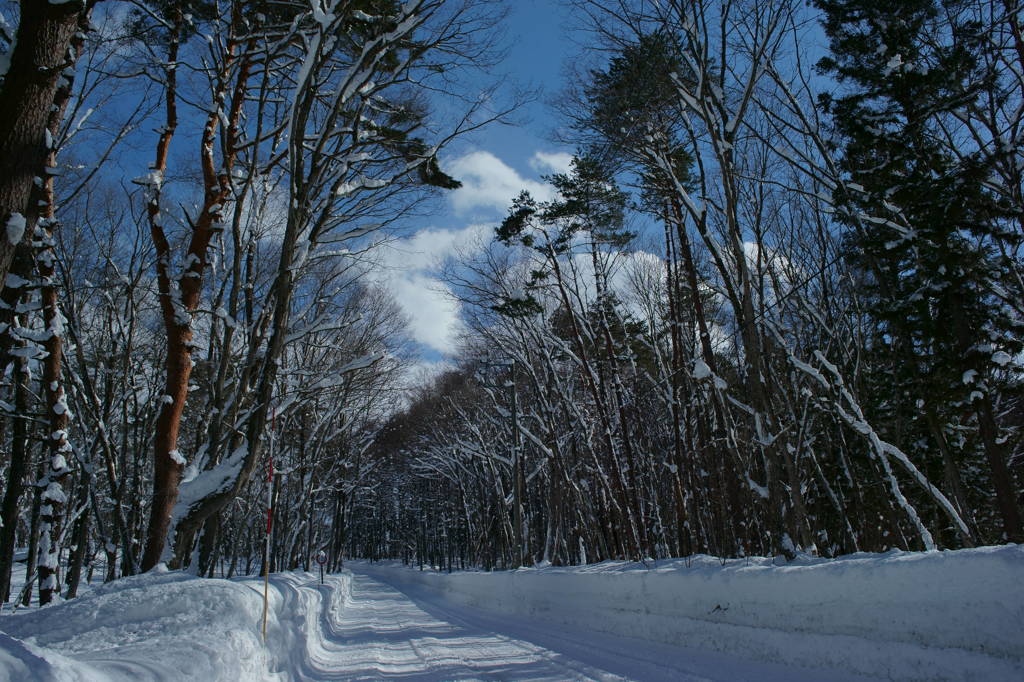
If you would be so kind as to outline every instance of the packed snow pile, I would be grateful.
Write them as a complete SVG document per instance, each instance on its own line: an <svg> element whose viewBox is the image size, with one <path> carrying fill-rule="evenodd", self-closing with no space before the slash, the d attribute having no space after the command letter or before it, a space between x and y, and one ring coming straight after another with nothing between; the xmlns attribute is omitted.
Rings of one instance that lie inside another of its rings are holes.
<svg viewBox="0 0 1024 682"><path fill-rule="evenodd" d="M1024 544L963 550L923 553L858 554L834 560L805 559L777 566L770 559L720 560L710 557L635 564L616 562L573 568L543 567L496 573L460 572L449 574L387 566L359 567L395 584L414 583L467 606L649 640L798 666L839 668L862 675L903 679L1024 679Z"/></svg>
<svg viewBox="0 0 1024 682"><path fill-rule="evenodd" d="M329 585L317 590L297 589L320 581L311 574L299 573L271 576L267 630L268 646L264 646L261 631L263 607L262 580L255 577L232 580L198 578L181 572L162 572L124 578L96 588L82 597L64 603L0 617L0 680L100 681L119 680L191 680L235 682L239 680L287 680L306 652L303 639L318 632L317 609L305 602L320 598L336 601L345 599L350 575L331 576Z"/></svg>

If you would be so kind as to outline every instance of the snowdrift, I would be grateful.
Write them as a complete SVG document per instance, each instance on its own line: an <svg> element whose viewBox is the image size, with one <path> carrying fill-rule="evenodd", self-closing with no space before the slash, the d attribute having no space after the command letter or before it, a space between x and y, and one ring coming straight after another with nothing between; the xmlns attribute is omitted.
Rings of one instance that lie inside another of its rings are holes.
<svg viewBox="0 0 1024 682"><path fill-rule="evenodd" d="M319 626L316 605L304 602L321 599L344 600L348 592L350 574L331 576L329 585L315 591L296 588L320 580L307 572L271 576L267 647L261 642L262 578L227 580L199 578L179 572L163 572L130 577L97 587L78 599L40 609L0 617L0 681L27 681L190 680L236 682L240 680L286 680L307 654L306 635L316 636Z"/></svg>
<svg viewBox="0 0 1024 682"><path fill-rule="evenodd" d="M1024 679L1024 544L966 550L923 553L858 554L835 560L808 559L778 566L768 559L722 561L711 557L636 564L609 562L587 567L564 568L544 567L497 573L419 571L399 566L359 566L387 581L421 586L463 605L648 640L798 666L839 668L862 675L900 679Z"/></svg>

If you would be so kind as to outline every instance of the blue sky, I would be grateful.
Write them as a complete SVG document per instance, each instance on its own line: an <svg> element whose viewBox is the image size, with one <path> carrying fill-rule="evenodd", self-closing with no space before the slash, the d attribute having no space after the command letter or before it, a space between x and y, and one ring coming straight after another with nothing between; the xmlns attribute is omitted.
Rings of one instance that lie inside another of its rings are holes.
<svg viewBox="0 0 1024 682"><path fill-rule="evenodd" d="M557 0L503 0L508 13L503 25L507 57L485 78L520 88L537 90L538 96L515 114L518 125L495 125L472 134L441 155L442 166L465 185L438 202L436 212L403 227L401 240L381 250L380 260L386 267L373 275L377 281L390 287L411 322L412 333L426 365L435 365L456 349L458 305L445 294L444 285L435 276L435 265L474 239L488 238L515 195L526 188L541 199L549 196L540 176L566 170L571 151L552 142L549 135L559 121L547 103L563 86L564 67L581 49L570 38L569 7ZM139 176L152 160L154 140L149 136L155 124L146 123L141 141L123 145L113 161L115 169L129 178ZM195 129L183 125L176 135L171 164L173 174L194 163ZM106 17L117 28L124 21L125 6L116 4L104 7L97 20ZM123 115L123 109L108 103L97 116L113 110L115 119Z"/></svg>
<svg viewBox="0 0 1024 682"><path fill-rule="evenodd" d="M559 0L510 0L507 25L509 48L508 55L502 67L524 86L541 88L540 97L525 108L519 116L525 120L523 126L503 127L485 131L481 138L482 145L523 172L529 170L528 161L534 150L551 146L545 139L557 123L545 101L563 88L563 67L579 49L569 38L571 28L568 9Z"/></svg>
<svg viewBox="0 0 1024 682"><path fill-rule="evenodd" d="M554 0L509 0L507 30L508 56L491 77L507 74L517 85L538 90L538 97L517 112L518 125L493 126L473 135L441 159L447 171L464 183L462 188L448 194L434 215L424 218L408 237L387 248L382 258L388 267L382 276L411 320L412 334L422 353L425 367L437 367L456 346L458 305L446 295L444 284L434 276L436 264L477 239L488 237L495 224L503 217L512 198L524 188L543 199L547 191L540 176L566 170L572 150L551 141L551 133L560 121L547 103L563 86L564 67L581 49L568 37L571 29L566 5Z"/></svg>

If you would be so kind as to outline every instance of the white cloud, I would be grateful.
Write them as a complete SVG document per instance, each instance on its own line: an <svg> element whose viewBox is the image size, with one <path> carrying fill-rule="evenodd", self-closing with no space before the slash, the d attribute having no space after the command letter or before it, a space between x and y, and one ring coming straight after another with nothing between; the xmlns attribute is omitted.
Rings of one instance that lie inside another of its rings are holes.
<svg viewBox="0 0 1024 682"><path fill-rule="evenodd" d="M571 167L573 155L566 152L550 152L537 151L529 161L531 167L537 172L542 174L551 173L568 173Z"/></svg>
<svg viewBox="0 0 1024 682"><path fill-rule="evenodd" d="M450 196L456 215L464 215L476 211L491 215L504 215L513 200L521 191L526 190L538 201L550 200L554 196L552 188L548 184L522 177L517 171L489 152L475 151L455 159L447 165L446 171L463 183L462 187L452 192Z"/></svg>
<svg viewBox="0 0 1024 682"><path fill-rule="evenodd" d="M479 249L494 226L474 224L458 230L425 229L408 238L395 241L381 247L380 261L383 267L375 272L375 278L391 290L402 309L410 320L410 329L414 340L437 352L449 354L453 351L460 330L459 303L452 298L450 288L435 276L436 269L445 261L460 252L471 253Z"/></svg>
<svg viewBox="0 0 1024 682"><path fill-rule="evenodd" d="M401 307L410 318L412 336L417 341L439 352L448 353L453 349L455 337L459 330L459 304L450 297L450 291L445 284L426 275L415 273L405 274L392 280L390 285Z"/></svg>
<svg viewBox="0 0 1024 682"><path fill-rule="evenodd" d="M429 228L381 247L379 258L382 267L373 274L378 282L389 287L410 321L413 339L432 350L447 355L453 353L461 328L459 304L452 298L450 288L436 276L436 270L447 259L461 253L469 255L483 247L492 234L493 223L480 222L456 229ZM454 159L445 165L445 170L464 184L450 194L452 210L456 216L474 216L494 220L504 216L513 199L523 190L528 190L536 200L545 201L554 198L553 187L538 180L525 177L495 155L485 151L474 151ZM539 151L528 162L537 173L567 171L572 156L566 153Z"/></svg>
<svg viewBox="0 0 1024 682"><path fill-rule="evenodd" d="M405 269L422 270L434 269L446 259L454 255L460 249L476 250L481 240L487 238L493 229L493 225L481 224L472 224L460 229L451 230L427 228L420 231L408 238L399 240L388 245L385 257L385 264Z"/></svg>

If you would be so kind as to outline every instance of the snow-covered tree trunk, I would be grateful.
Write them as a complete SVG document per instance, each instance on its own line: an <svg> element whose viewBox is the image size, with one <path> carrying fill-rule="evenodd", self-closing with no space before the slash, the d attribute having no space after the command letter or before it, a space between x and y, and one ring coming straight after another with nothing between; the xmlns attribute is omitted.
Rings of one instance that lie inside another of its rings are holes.
<svg viewBox="0 0 1024 682"><path fill-rule="evenodd" d="M25 416L28 412L30 384L29 358L27 356L15 359L13 370L13 393L10 459L7 471L7 478L0 518L3 525L0 529L0 603L5 603L10 599L11 577L14 566L14 556L16 545L16 535L20 499L25 487L25 479L30 469L31 459L28 438L28 421ZM5 288L5 293L13 290ZM14 300L21 299L19 294Z"/></svg>
<svg viewBox="0 0 1024 682"><path fill-rule="evenodd" d="M41 533L42 549L39 566L39 600L41 605L46 605L59 590L60 525L69 494L63 487L71 472L72 447L68 439L71 416L63 383L65 320L60 308L56 267L56 247L55 234L58 227L56 214L55 175L57 171L58 136L64 115L72 96L74 66L82 50L88 23L88 12L78 16L79 30L72 39L65 58L63 78L54 94L45 132L46 171L40 182L35 183L31 194L40 210L39 218L33 228L33 246L38 248L37 271L39 277L43 320L42 347L44 351L42 378L44 384L46 412L48 416L49 470L45 478L37 484L42 488Z"/></svg>
<svg viewBox="0 0 1024 682"><path fill-rule="evenodd" d="M157 255L157 274L161 311L166 336L167 352L165 387L154 439L154 496L142 570L148 570L164 559L171 518L186 460L178 448L179 433L194 362L192 317L200 302L211 239L223 229L223 212L233 190L232 178L239 139L239 124L247 92L251 62L244 56L239 60L245 44L236 35L242 30L242 7L236 2L231 5L223 54L212 74L212 102L202 130L199 155L203 176L204 198L197 215L190 221L191 231L178 273L174 272L173 250L163 224L165 216L160 205L160 187L166 168L171 137L178 124L177 101L177 61L185 19L177 9L172 16L171 42L165 74L166 119L164 129L158 142L157 157L150 175L144 181L147 192L150 228ZM215 148L223 124L223 157L217 164Z"/></svg>
<svg viewBox="0 0 1024 682"><path fill-rule="evenodd" d="M70 2L21 2L19 24L12 44L8 45L8 52L0 56L0 188L0 225L3 229L0 239L0 287L8 272L17 246L23 241L32 239L38 210L30 201L36 178L46 178L48 155L53 145L50 132L55 98L73 68L77 53L71 41L88 23L88 16L96 0L74 0Z"/></svg>
<svg viewBox="0 0 1024 682"><path fill-rule="evenodd" d="M191 370L190 348L185 343L191 339L190 319L180 300L180 290L175 290L172 297L171 247L162 225L161 189L168 162L171 141L178 124L177 94L178 62L184 19L180 10L175 10L170 18L167 55L164 80L165 118L157 143L155 159L143 184L149 228L157 253L156 267L160 292L160 308L168 338L166 353L164 393L159 397L160 409L153 441L153 494L141 568L144 572L154 567L163 559L165 544L184 462L177 450L178 432L187 394L188 376Z"/></svg>

